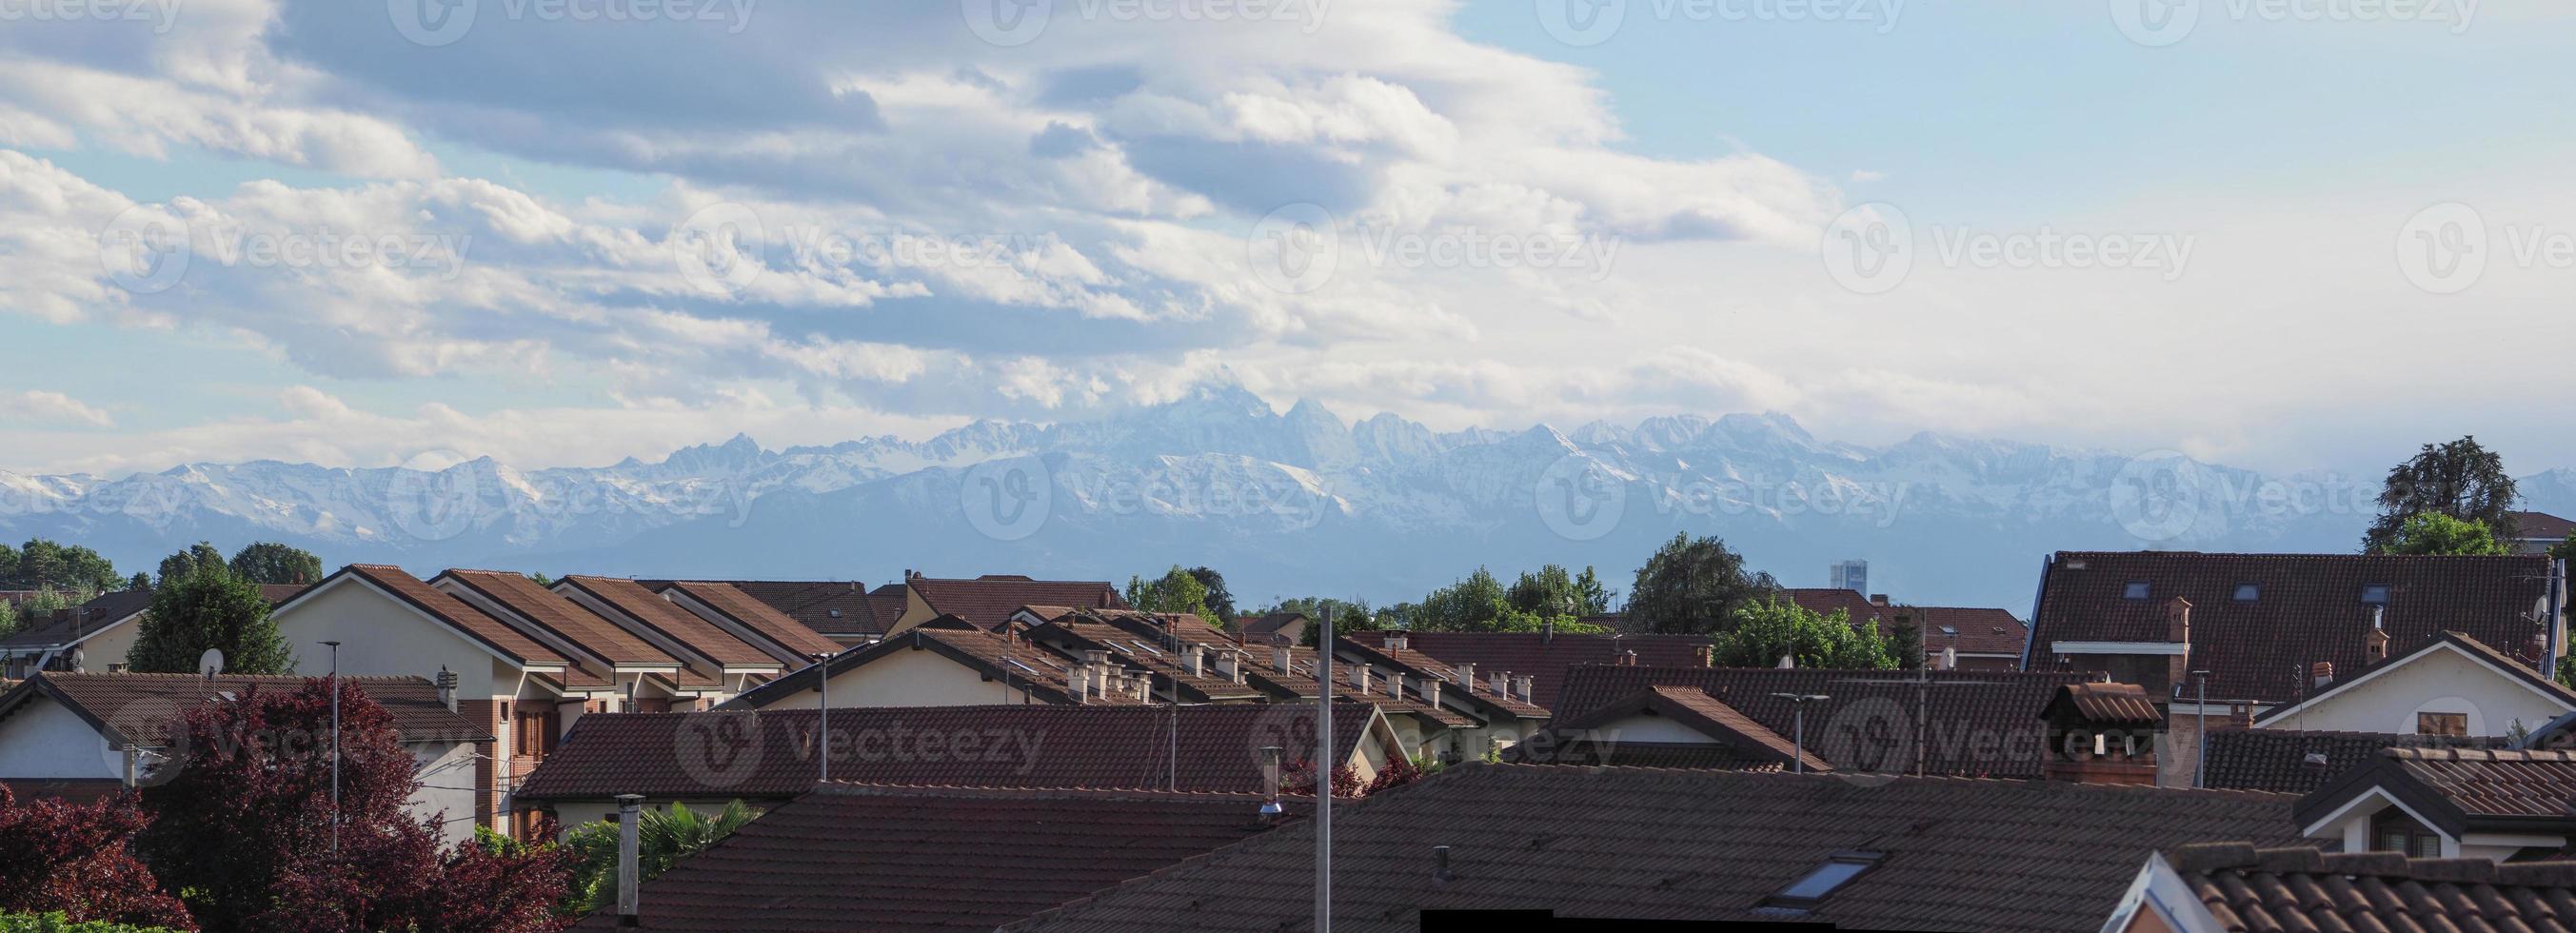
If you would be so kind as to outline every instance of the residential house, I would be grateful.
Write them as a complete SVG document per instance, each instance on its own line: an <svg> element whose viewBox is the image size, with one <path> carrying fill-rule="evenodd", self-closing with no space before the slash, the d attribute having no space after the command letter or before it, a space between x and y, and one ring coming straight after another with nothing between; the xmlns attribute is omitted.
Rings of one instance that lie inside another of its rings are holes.
<svg viewBox="0 0 2576 933"><path fill-rule="evenodd" d="M761 685L723 704L724 709L814 708L827 702L834 707L957 706L987 704L1037 704L1099 705L1142 704L1152 695L1142 676L1097 658L1063 658L1013 632L995 633L951 616L908 627L899 634L845 651Z"/></svg>
<svg viewBox="0 0 2576 933"><path fill-rule="evenodd" d="M1279 747L1283 767L1316 759L1315 715L1312 707L1276 705L982 706L834 708L831 780L877 785L932 785L1045 789L1122 789L1234 794L1264 793L1264 748ZM820 781L820 710L778 710L676 714L597 714L584 717L517 792L516 805L545 812L566 827L609 817L620 794L643 794L646 806L718 807L735 798L769 807L804 794ZM1346 765L1364 782L1373 780L1404 751L1385 719L1369 704L1338 705L1334 723L1337 765Z"/></svg>
<svg viewBox="0 0 2576 933"><path fill-rule="evenodd" d="M2385 748L2360 766L2347 770L2299 801L2295 815L2303 835L2337 844L2346 852L2385 851L2420 858L2483 858L2502 862L2564 857L2576 835L2576 752L2508 749L2428 748Z"/></svg>
<svg viewBox="0 0 2576 933"><path fill-rule="evenodd" d="M2458 736L2304 730L2295 728L2214 728L2207 733L2205 764L2197 776L2204 788L2306 794L2322 788L2329 780L2374 758L2381 749L2398 747L2467 748L2512 748L2514 740L2501 736ZM2167 786L2187 786L2193 775L2185 774Z"/></svg>
<svg viewBox="0 0 2576 933"><path fill-rule="evenodd" d="M2364 666L2338 678L2329 662L2320 662L2312 669L2313 691L2297 701L2274 706L2252 719L2253 728L2367 732L2463 737L2521 735L2576 711L2576 693L2519 661L2461 632L2443 632L2414 650L2392 657L2384 655L2391 640L2378 628L2365 633Z"/></svg>
<svg viewBox="0 0 2576 933"><path fill-rule="evenodd" d="M859 645L883 637L903 614L907 598L900 584L884 584L871 588L857 581L699 580L698 586L723 586L764 607L769 613L794 621L801 628L820 634L841 646ZM636 580L639 585L660 593L689 581L667 580Z"/></svg>
<svg viewBox="0 0 2576 933"><path fill-rule="evenodd" d="M2552 548L2565 543L2571 534L2576 534L2576 522L2552 514L2532 511L2515 511L2511 513L2515 526L2511 536L2505 542L2517 552L2525 554L2547 554Z"/></svg>
<svg viewBox="0 0 2576 933"><path fill-rule="evenodd" d="M1545 911L1556 919L1825 924L1852 929L2093 930L2110 916L2149 853L2193 842L2254 838L2269 846L2295 842L2287 796L2083 784L1902 777L1857 781L1834 775L1469 763L1397 791L1335 806L1333 919L1358 929L1414 929L1438 910ZM1258 835L1003 928L1010 931L1271 930L1304 928L1312 914L1313 827L1302 821Z"/></svg>
<svg viewBox="0 0 2576 933"><path fill-rule="evenodd" d="M891 631L896 632L940 616L953 616L986 630L998 630L1021 607L1035 605L1060 606L1081 609L1132 609L1107 581L1075 581L1037 580L1023 575L989 574L970 579L933 578L907 570L904 585L907 597L906 609Z"/></svg>
<svg viewBox="0 0 2576 933"><path fill-rule="evenodd" d="M1636 663L1648 666L1708 666L1710 639L1704 635L1576 635L1545 631L1534 633L1470 632L1410 632L1405 638L1414 649L1450 665L1472 665L1482 670L1515 672L1531 678L1533 704L1554 710L1569 669L1579 665L1607 665L1620 663L1623 656L1633 653Z"/></svg>
<svg viewBox="0 0 2576 933"><path fill-rule="evenodd" d="M1265 645L1275 643L1298 644L1303 643L1309 620L1302 612L1271 612L1257 617L1247 616L1236 618L1233 630L1246 644Z"/></svg>
<svg viewBox="0 0 2576 933"><path fill-rule="evenodd" d="M684 687L702 689L712 685L717 695L729 697L808 662L803 658L781 658L746 637L733 634L719 625L628 579L569 574L553 587L552 591L681 663L681 672L669 678L671 691L676 696ZM640 711L667 711L670 699L639 700Z"/></svg>
<svg viewBox="0 0 2576 933"><path fill-rule="evenodd" d="M2466 930L2564 930L2576 925L2576 861L2499 864L2487 860L2417 859L2387 852L2328 852L2312 846L2269 848L2240 843L2194 843L2177 848L2169 860L2161 853L2150 855L2128 895L2103 929L2107 933L2226 933L2250 930L2383 930L2395 933Z"/></svg>
<svg viewBox="0 0 2576 933"><path fill-rule="evenodd" d="M835 784L810 790L641 886L638 916L621 919L613 906L579 921L576 930L733 931L752 926L769 931L899 931L990 930L1266 832L1285 818L1262 815L1262 796L1200 793L893 787Z"/></svg>
<svg viewBox="0 0 2576 933"><path fill-rule="evenodd" d="M1841 611L1854 625L1875 622L1882 634L1892 634L1899 625L1915 627L1924 650L1923 664L1934 668L2002 671L2019 669L2029 629L2007 610L1997 608L1933 607L1892 603L1886 594L1865 595L1855 590L1838 588L1788 588L1782 593L1802 608L1826 616Z"/></svg>
<svg viewBox="0 0 2576 933"><path fill-rule="evenodd" d="M1503 760L1517 763L1748 770L1793 770L1821 773L1833 771L1830 762L1701 690L1677 686L1649 686L1620 700L1573 716L1559 716L1547 730L1505 751Z"/></svg>
<svg viewBox="0 0 2576 933"><path fill-rule="evenodd" d="M845 643L757 598L737 584L681 581L660 583L648 586L658 595L746 644L756 647L791 670L800 668L815 658L840 652Z"/></svg>
<svg viewBox="0 0 2576 933"><path fill-rule="evenodd" d="M0 677L19 680L38 670L111 672L125 669L130 651L141 632L141 620L152 599L148 588L104 593L78 606L22 621L21 630L0 639ZM304 589L300 584L258 584L261 594L274 606Z"/></svg>
<svg viewBox="0 0 2576 933"><path fill-rule="evenodd" d="M0 695L0 778L14 790L76 800L96 799L128 786L166 780L174 743L169 730L187 708L220 699L229 700L254 692L291 692L304 686L304 676L285 676L41 672ZM400 741L415 757L422 785L407 806L415 817L440 817L448 842L471 839L476 802L465 778L475 769L477 749L494 738L483 725L459 713L455 694L420 677L351 677L346 679L390 714Z"/></svg>

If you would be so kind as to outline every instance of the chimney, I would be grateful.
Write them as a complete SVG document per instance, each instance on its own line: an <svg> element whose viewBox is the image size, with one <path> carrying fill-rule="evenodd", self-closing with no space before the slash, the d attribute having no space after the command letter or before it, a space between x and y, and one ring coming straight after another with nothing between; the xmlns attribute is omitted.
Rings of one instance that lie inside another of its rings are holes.
<svg viewBox="0 0 2576 933"><path fill-rule="evenodd" d="M1617 666L1638 666L1638 655L1632 650L1622 650L1614 661Z"/></svg>
<svg viewBox="0 0 2576 933"><path fill-rule="evenodd" d="M1423 677L1419 683L1419 689L1423 702L1427 705L1436 707L1440 705L1443 681L1434 677Z"/></svg>
<svg viewBox="0 0 2576 933"><path fill-rule="evenodd" d="M1714 651L1713 646L1708 645L1694 646L1693 653L1697 665L1701 667L1714 667Z"/></svg>
<svg viewBox="0 0 2576 933"><path fill-rule="evenodd" d="M1492 695L1498 697L1509 697L1509 671L1498 671L1489 674L1489 685Z"/></svg>
<svg viewBox="0 0 2576 933"><path fill-rule="evenodd" d="M1884 594L1869 594L1868 601L1875 606L1886 607L1890 605L1890 599L1888 595Z"/></svg>
<svg viewBox="0 0 2576 933"><path fill-rule="evenodd" d="M1389 697L1395 699L1401 699L1403 695L1402 687L1404 675L1401 671L1391 673L1386 679L1386 689Z"/></svg>
<svg viewBox="0 0 2576 933"><path fill-rule="evenodd" d="M2371 627L2365 635L2365 662L2372 663L2387 659L2390 639L2384 629L2384 606L2373 606L2372 611Z"/></svg>
<svg viewBox="0 0 2576 933"><path fill-rule="evenodd" d="M1522 675L1514 679L1514 691L1520 701L1526 704L1534 704L1534 675Z"/></svg>
<svg viewBox="0 0 2576 933"><path fill-rule="evenodd" d="M2334 681L2334 667L2332 662L2321 661L2314 663L2311 667L2311 675L2314 685L2318 688L2325 688Z"/></svg>
<svg viewBox="0 0 2576 933"><path fill-rule="evenodd" d="M1274 645L1272 649L1273 665L1276 672L1282 674L1291 673L1292 653L1289 647L1285 645Z"/></svg>
<svg viewBox="0 0 2576 933"><path fill-rule="evenodd" d="M1353 666L1350 677L1351 685L1354 689L1354 693L1364 695L1370 691L1372 685L1371 678L1372 671L1369 663L1363 662Z"/></svg>
<svg viewBox="0 0 2576 933"><path fill-rule="evenodd" d="M452 713L458 710L456 694L458 683L458 675L443 665L435 680L439 702Z"/></svg>
<svg viewBox="0 0 2576 933"><path fill-rule="evenodd" d="M1385 632L1383 643L1385 649L1389 651L1401 651L1406 649L1410 643L1407 633L1398 631Z"/></svg>
<svg viewBox="0 0 2576 933"><path fill-rule="evenodd" d="M1555 631L1554 616L1549 616L1542 622L1542 644L1551 643Z"/></svg>
<svg viewBox="0 0 2576 933"><path fill-rule="evenodd" d="M620 927L629 928L640 927L640 884L638 863L640 808L643 796L634 794L617 795L619 828L618 859L616 870L617 907Z"/></svg>
<svg viewBox="0 0 2576 933"><path fill-rule="evenodd" d="M1203 671L1205 650L1204 646L1194 643L1190 643L1185 650L1185 669L1188 675L1194 677L1202 677Z"/></svg>
<svg viewBox="0 0 2576 933"><path fill-rule="evenodd" d="M1783 653L1774 667L1780 669L1794 669L1796 666L1794 655Z"/></svg>
<svg viewBox="0 0 2576 933"><path fill-rule="evenodd" d="M2191 667L2189 650L2190 640L2190 620L2191 604L2180 596L2167 601L2168 642L2185 646L2182 654L2167 656L2166 686L2186 683ZM2148 685L2152 693L2155 685Z"/></svg>
<svg viewBox="0 0 2576 933"><path fill-rule="evenodd" d="M1458 665L1455 671L1458 681L1472 694L1475 683L1475 665L1470 662Z"/></svg>

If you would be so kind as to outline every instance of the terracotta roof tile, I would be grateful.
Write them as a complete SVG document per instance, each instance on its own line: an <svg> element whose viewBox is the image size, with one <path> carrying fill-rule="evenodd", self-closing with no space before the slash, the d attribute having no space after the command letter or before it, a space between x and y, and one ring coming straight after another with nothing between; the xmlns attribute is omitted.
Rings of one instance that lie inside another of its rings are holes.
<svg viewBox="0 0 2576 933"><path fill-rule="evenodd" d="M1449 665L1473 664L1481 671L1506 671L1533 676L1533 703L1554 710L1570 667L1587 664L1613 665L1622 651L1635 651L1641 665L1681 667L1697 663L1696 649L1711 644L1705 635L1651 635L1605 636L1560 634L1550 637L1535 633L1448 633L1416 632L1403 635L1413 649Z"/></svg>
<svg viewBox="0 0 2576 933"><path fill-rule="evenodd" d="M937 613L956 616L984 629L998 628L1014 612L1027 605L1051 605L1084 608L1132 609L1106 581L1065 581L1039 580L1017 575L986 575L971 579L913 577L904 582Z"/></svg>
<svg viewBox="0 0 2576 933"><path fill-rule="evenodd" d="M1589 710L1577 717L1560 717L1551 725L1549 745L1563 744L1575 753L1596 760L1606 753L1616 759L1617 746L1622 744L1614 734L1584 741L1576 734L1596 732L1623 720L1639 716L1665 717L1728 747L1731 753L1713 758L1729 768L1740 762L1783 764L1798 762L1802 753L1796 743L1696 687L1660 685L1646 688L1616 702ZM1811 771L1831 771L1831 765L1812 751L1803 752L1804 768ZM1524 754L1520 759L1537 763L1570 763L1561 756Z"/></svg>
<svg viewBox="0 0 2576 933"><path fill-rule="evenodd" d="M666 592L674 590L725 616L744 628L765 635L783 649L801 656L838 653L844 646L802 623L782 614L771 606L746 594L735 585L719 582L683 581L660 585L655 592Z"/></svg>
<svg viewBox="0 0 2576 933"><path fill-rule="evenodd" d="M633 634L522 574L516 572L450 569L439 579L451 579L547 632L617 666L676 667L679 661Z"/></svg>
<svg viewBox="0 0 2576 933"><path fill-rule="evenodd" d="M1961 654L2008 655L2018 659L2028 639L2029 628L2009 611L2000 608L1940 607L1910 606L1928 656L1937 656L1946 648L1955 647Z"/></svg>
<svg viewBox="0 0 2576 933"><path fill-rule="evenodd" d="M2504 737L2459 737L2274 729L2213 730L2208 737L2204 780L2209 788L2268 791L2306 794L2322 788L2328 780L2374 758L2382 748L2421 745L2463 745L2471 747L2507 747L2511 741Z"/></svg>
<svg viewBox="0 0 2576 933"><path fill-rule="evenodd" d="M559 585L573 587L636 620L648 628L720 664L747 667L778 667L781 662L770 654L741 640L633 581L621 578L567 575Z"/></svg>
<svg viewBox="0 0 2576 933"><path fill-rule="evenodd" d="M857 581L726 580L697 582L723 584L816 632L851 639L865 639L884 635L904 613L906 600L900 584L884 584L872 589ZM637 580L639 584L658 592L681 580Z"/></svg>
<svg viewBox="0 0 2576 933"><path fill-rule="evenodd" d="M162 731L185 708L230 694L237 696L254 689L273 692L300 690L308 678L295 675L276 676L171 674L46 672L24 681L0 699L0 716L5 716L40 693L66 705L91 722L129 740L155 746L163 740ZM388 712L404 742L491 740L490 732L442 705L433 684L424 678L404 676L348 676L343 678Z"/></svg>
<svg viewBox="0 0 2576 933"><path fill-rule="evenodd" d="M2408 859L2394 853L2324 853L2310 846L2260 849L2250 843L2213 843L2181 846L2170 862L2210 915L2228 930L2385 930L2394 933L2467 930L2576 930L2576 863L2499 864L2487 859Z"/></svg>
<svg viewBox="0 0 2576 933"><path fill-rule="evenodd" d="M430 586L398 567L386 565L351 564L339 571L365 581L508 657L523 663L546 664L566 664L567 659L499 620L451 595Z"/></svg>

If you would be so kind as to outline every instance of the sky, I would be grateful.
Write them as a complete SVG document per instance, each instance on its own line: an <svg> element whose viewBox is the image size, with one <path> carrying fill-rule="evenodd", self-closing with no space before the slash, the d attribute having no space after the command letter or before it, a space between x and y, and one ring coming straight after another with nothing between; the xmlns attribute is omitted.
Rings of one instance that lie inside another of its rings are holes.
<svg viewBox="0 0 2576 933"><path fill-rule="evenodd" d="M2568 299L2576 296L2576 7L2544 0L1493 0L983 0L856 3L773 0L0 0L0 470L107 473L264 458L379 467L455 451L524 466L599 465L747 433L773 448L883 434L922 436L979 418L1059 421L1095 417L1231 380L1280 407L1311 397L1349 420L1389 411L1445 429L1777 410L1829 439L1885 444L1921 431L2185 455L2257 469L2379 471L2425 442L2475 433L2520 473L2576 463Z"/></svg>

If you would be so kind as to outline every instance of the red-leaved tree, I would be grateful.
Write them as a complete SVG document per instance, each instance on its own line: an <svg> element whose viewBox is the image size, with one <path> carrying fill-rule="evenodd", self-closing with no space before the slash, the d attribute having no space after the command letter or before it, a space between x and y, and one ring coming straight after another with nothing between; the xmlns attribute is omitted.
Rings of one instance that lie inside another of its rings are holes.
<svg viewBox="0 0 2576 933"><path fill-rule="evenodd" d="M256 691L186 710L171 732L175 773L142 794L143 808L155 818L136 846L167 890L178 892L197 922L209 931L473 930L534 931L560 928L550 909L562 896L565 857L552 849L500 854L471 845L441 853L437 817L413 817L404 807L418 787L415 757L401 744L391 716L349 681L340 683L340 807L335 849L332 801L331 689L327 680L310 678L297 691Z"/></svg>
<svg viewBox="0 0 2576 933"><path fill-rule="evenodd" d="M128 793L79 807L48 799L17 801L6 786L0 786L0 912L19 913L63 912L76 921L94 920L183 929L194 928L180 901L163 893L148 869L129 852L129 843L148 821Z"/></svg>
<svg viewBox="0 0 2576 933"><path fill-rule="evenodd" d="M1282 772L1282 792L1292 795L1303 796L1313 795L1316 790L1315 768L1312 762L1303 758L1292 759ZM1353 765L1345 763L1336 767L1333 774L1333 793L1335 797L1353 798L1361 796L1366 790Z"/></svg>

